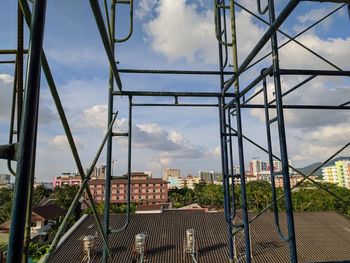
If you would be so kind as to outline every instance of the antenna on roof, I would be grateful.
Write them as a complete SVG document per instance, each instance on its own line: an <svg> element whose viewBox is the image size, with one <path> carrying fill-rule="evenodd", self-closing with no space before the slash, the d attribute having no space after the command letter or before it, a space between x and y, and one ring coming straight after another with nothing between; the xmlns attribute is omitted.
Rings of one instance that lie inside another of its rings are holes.
<svg viewBox="0 0 350 263"><path fill-rule="evenodd" d="M144 232L135 235L134 253L138 254L137 255L137 259L136 262L141 263L145 262L146 244L145 240L146 241L147 234L148 233Z"/></svg>
<svg viewBox="0 0 350 263"><path fill-rule="evenodd" d="M194 230L195 229L187 229L184 241L184 259L185 261L185 257L188 253L190 255L193 261L193 262L197 263L198 253L197 244L195 239Z"/></svg>
<svg viewBox="0 0 350 263"><path fill-rule="evenodd" d="M88 262L88 263L92 262L93 251L94 245L94 241L97 236L97 231L96 234L94 236L90 235L84 237L83 240L83 244L84 256L82 260L82 262Z"/></svg>

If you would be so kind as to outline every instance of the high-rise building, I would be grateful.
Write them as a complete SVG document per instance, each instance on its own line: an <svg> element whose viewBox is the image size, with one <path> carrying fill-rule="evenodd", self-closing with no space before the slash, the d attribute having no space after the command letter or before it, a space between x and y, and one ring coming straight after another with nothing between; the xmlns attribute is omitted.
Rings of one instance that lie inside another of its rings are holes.
<svg viewBox="0 0 350 263"><path fill-rule="evenodd" d="M201 180L201 181L209 183L213 182L212 173L212 171L199 171L199 176Z"/></svg>
<svg viewBox="0 0 350 263"><path fill-rule="evenodd" d="M222 182L223 176L222 177L222 172L216 171L199 171L199 176L201 181L209 183Z"/></svg>
<svg viewBox="0 0 350 263"><path fill-rule="evenodd" d="M182 176L181 175L180 169L174 169L168 168L164 168L163 171L163 180L168 181L169 177L173 177L177 178Z"/></svg>
<svg viewBox="0 0 350 263"><path fill-rule="evenodd" d="M327 182L337 184L338 186L345 187L349 189L350 189L350 160L340 160L334 163L336 165L324 167L322 170L323 180Z"/></svg>
<svg viewBox="0 0 350 263"><path fill-rule="evenodd" d="M257 176L258 175L262 172L268 170L268 166L267 162L263 161L259 159L252 159L249 164L249 168L250 174Z"/></svg>
<svg viewBox="0 0 350 263"><path fill-rule="evenodd" d="M100 167L95 167L92 173L91 178L96 179L105 179L106 177L106 165L100 165Z"/></svg>

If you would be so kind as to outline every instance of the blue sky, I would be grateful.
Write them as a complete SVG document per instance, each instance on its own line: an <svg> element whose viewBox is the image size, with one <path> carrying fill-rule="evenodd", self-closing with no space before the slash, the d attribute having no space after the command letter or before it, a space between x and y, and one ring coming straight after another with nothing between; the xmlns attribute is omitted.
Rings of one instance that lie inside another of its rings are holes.
<svg viewBox="0 0 350 263"><path fill-rule="evenodd" d="M103 136L105 128L108 75L108 63L88 1L63 1L48 1L44 47L84 165L88 167ZM215 40L212 1L158 0L135 0L134 34L129 41L116 46L116 57L120 68L176 69L218 70L217 44ZM151 170L157 178L164 167L181 168L183 176L189 173L197 174L200 169L220 170L218 110L214 108L155 108L134 108L133 165L133 171ZM325 159L350 139L349 113L326 111L300 111L290 110L285 112L286 118L289 156L295 166L300 166ZM50 181L61 173L76 170L71 154L67 146L63 131L44 78L42 78L36 176L39 180ZM349 70L350 52L350 22L347 12L345 7L297 40L319 53L345 70ZM219 77L137 75L121 74L124 90L181 91L219 91ZM297 104L303 103L312 104L338 105L350 99L349 91L350 83L347 78L318 78L286 98L284 103ZM339 5L333 4L322 4L302 2L281 28L290 35L296 34ZM243 59L266 30L266 26L237 7L239 61ZM291 42L279 51L281 66L290 68L329 69L329 66ZM0 64L0 143L8 143L9 101L14 66ZM14 48L16 44L16 5L14 1L3 0L0 12L0 48ZM262 110L243 110L244 121L243 126L245 134L265 146L266 142ZM126 141L120 138L114 140L113 160L117 160L114 166L114 175L124 174L126 170ZM114 130L124 131L127 126L127 98L115 97L115 104L120 114ZM117 35L124 36L128 29L128 11L121 7L117 12ZM263 68L271 64L271 56L241 76L242 88ZM266 155L245 143L246 160L256 157L267 159ZM295 76L282 78L283 89L287 90L304 78ZM173 98L135 98L135 102L172 102ZM255 1L243 1L239 2L256 13ZM278 154L277 129L273 125L274 146ZM275 1L278 13L288 1ZM7 172L4 160L0 162L0 172ZM273 85L269 79L269 94L272 99ZM268 43L258 57L270 50ZM199 102L199 100L181 99L182 102ZM287 40L279 35L279 44ZM100 163L106 161L103 153ZM259 97L254 102L261 102L263 98ZM200 102L216 102L211 99ZM3 60L11 57L2 55Z"/></svg>

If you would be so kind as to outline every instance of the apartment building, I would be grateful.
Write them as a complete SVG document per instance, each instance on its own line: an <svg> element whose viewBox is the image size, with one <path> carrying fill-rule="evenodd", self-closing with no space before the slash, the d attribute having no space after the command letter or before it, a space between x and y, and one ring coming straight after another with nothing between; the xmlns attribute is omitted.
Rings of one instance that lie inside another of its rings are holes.
<svg viewBox="0 0 350 263"><path fill-rule="evenodd" d="M340 160L336 162L335 161L335 165L324 167L322 170L323 179L325 182L332 183L336 184L336 185L350 189L350 160Z"/></svg>
<svg viewBox="0 0 350 263"><path fill-rule="evenodd" d="M62 173L62 175L60 176L54 177L53 183L53 187L61 187L64 185L68 185L73 186L75 185L80 186L82 182L81 177L81 176L74 173Z"/></svg>
<svg viewBox="0 0 350 263"><path fill-rule="evenodd" d="M131 203L140 203L151 204L164 203L168 201L168 189L167 185L168 183L160 178L149 178L148 174L140 173L131 173ZM111 180L111 203L119 203L119 204L127 202L127 186L128 182L126 177ZM100 203L104 201L105 191L105 180L96 179L94 180L90 180L88 184L93 197L96 203Z"/></svg>

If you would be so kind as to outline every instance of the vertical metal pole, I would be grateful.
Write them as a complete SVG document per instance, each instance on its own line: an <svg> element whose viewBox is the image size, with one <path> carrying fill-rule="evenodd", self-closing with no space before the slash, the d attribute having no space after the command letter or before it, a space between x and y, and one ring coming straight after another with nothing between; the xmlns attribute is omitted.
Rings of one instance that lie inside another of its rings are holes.
<svg viewBox="0 0 350 263"><path fill-rule="evenodd" d="M266 130L268 147L268 151L270 170L272 196L273 210L274 214L275 226L278 233L282 240L287 241L288 241L288 238L284 236L281 229L279 224L278 205L276 189L275 184L275 175L273 163L273 153L271 135L270 123L269 108L269 104L267 90L267 85L266 78L264 78L263 81L264 106L265 114L265 118Z"/></svg>
<svg viewBox="0 0 350 263"><path fill-rule="evenodd" d="M22 263L25 226L28 196L28 191L31 186L30 178L33 171L35 163L34 161L36 137L40 84L40 59L42 50L44 31L46 4L46 0L34 0L33 13L31 24L30 33L29 64L26 85L26 91L25 102L23 112L23 117L21 123L21 131L20 135L17 168L15 187L15 194L12 211L8 254L7 259L7 263Z"/></svg>
<svg viewBox="0 0 350 263"><path fill-rule="evenodd" d="M17 28L17 57L16 61L17 61L16 67L17 79L17 142L19 139L20 127L21 121L23 102L23 67L24 55L23 57L24 49L24 23L23 14L19 2L18 4L18 8L17 13L18 11Z"/></svg>
<svg viewBox="0 0 350 263"><path fill-rule="evenodd" d="M105 187L104 210L104 231L107 241L110 232L109 227L110 201L111 191L111 187L112 171L111 173L112 165L112 131L107 140L106 160ZM110 123L113 117L113 101L114 81L114 77L112 67L110 67L109 74L109 78L108 101L108 110L107 123ZM115 6L112 2L111 7L111 21L109 26L111 29L110 43L113 56L114 55L115 49L114 41L115 29ZM108 260L108 253L107 248L108 247L104 246L103 251L103 262L106 263Z"/></svg>
<svg viewBox="0 0 350 263"><path fill-rule="evenodd" d="M132 168L131 163L132 151L131 153L132 147L132 96L129 96L129 112L128 131L128 162L127 171L128 175L127 194L127 217L125 225L125 229L127 227L130 221L130 212L131 192L131 172Z"/></svg>
<svg viewBox="0 0 350 263"><path fill-rule="evenodd" d="M276 103L276 107L278 126L279 139L283 178L287 219L288 233L289 238L290 258L291 262L294 263L298 262L297 254L295 234L293 212L292 200L290 184L289 171L289 166L287 150L285 130L283 108L281 85L279 70L278 46L276 30L272 35L271 39L273 70L275 89ZM275 19L275 15L274 0L268 0L269 10L269 18L270 24L274 23Z"/></svg>
<svg viewBox="0 0 350 263"><path fill-rule="evenodd" d="M33 164L32 170L30 174L30 183L31 181L28 191L28 196L27 207L26 218L25 229L24 250L22 262L22 263L26 263L28 262L29 252L29 247L31 239L31 228L32 208L34 185L35 175L35 167ZM34 158L33 162L35 163L36 155L35 157L36 145L36 137L35 140L35 144L33 154L33 158ZM37 133L37 131L34 132Z"/></svg>
<svg viewBox="0 0 350 263"><path fill-rule="evenodd" d="M235 186L234 182L235 178L233 172L233 153L232 136L232 132L231 127L232 129L231 121L231 117L230 108L228 111L228 129L227 129L230 134L229 139L229 147L230 165L230 169L231 169L230 173L232 177L231 176L232 186L231 186L232 191L231 210L231 214L232 212L231 218L233 218L234 219L236 215L235 196Z"/></svg>
<svg viewBox="0 0 350 263"><path fill-rule="evenodd" d="M229 182L227 164L228 164L227 153L227 148L225 132L226 131L225 124L226 124L225 117L225 109L224 111L225 99L222 97L218 98L219 108L220 137L221 149L221 160L223 180L224 194L224 205L225 219L231 221L230 208L230 201ZM233 247L234 249L233 238L233 234L232 224L228 224L228 238L229 258L232 263L234 259L234 254ZM223 55L223 46L219 41L218 45L219 55L219 60L220 72L223 72L224 68ZM221 33L221 12L220 8L217 8L218 16L218 29ZM220 89L222 90L224 87L224 76L222 73L220 76ZM217 4L217 1L214 2Z"/></svg>
<svg viewBox="0 0 350 263"><path fill-rule="evenodd" d="M249 263L251 262L251 253L250 242L249 225L249 221L247 203L245 175L244 157L243 144L242 124L241 115L240 100L238 97L236 100L236 114L237 130L238 148L238 152L240 167L241 190L242 206L242 219L244 226L245 250L246 248L246 262Z"/></svg>
<svg viewBox="0 0 350 263"><path fill-rule="evenodd" d="M239 78L237 77L235 82L234 82L236 94L236 120L237 130L238 150L238 154L240 166L241 193L242 205L242 219L244 226L244 233L246 256L246 262L249 263L251 262L251 250L250 243L249 224L249 220L247 204L246 188L245 175L245 169L243 145L241 112L240 101L239 82ZM232 35L232 46L233 62L234 72L238 72L239 67L238 66L237 43L236 34L235 9L234 0L230 0L231 29Z"/></svg>

